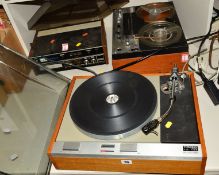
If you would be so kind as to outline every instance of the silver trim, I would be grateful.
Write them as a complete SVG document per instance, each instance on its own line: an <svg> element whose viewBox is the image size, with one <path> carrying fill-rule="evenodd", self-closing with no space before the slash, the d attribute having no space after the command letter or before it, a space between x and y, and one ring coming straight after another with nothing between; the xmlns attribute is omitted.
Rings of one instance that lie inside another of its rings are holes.
<svg viewBox="0 0 219 175"><path fill-rule="evenodd" d="M98 47L94 47L83 49L75 50L71 50L62 52L58 52L50 54L48 54L41 56L36 56L30 57L31 59L35 58L39 58L49 56L53 56L58 54L59 55L67 53L71 53L69 54L81 51L86 51L90 49L91 50L92 49L103 48L103 46L96 46ZM86 57L91 55L86 55L88 56L83 56ZM93 55L97 55L99 54L95 54ZM102 54L101 52L100 54Z"/></svg>
<svg viewBox="0 0 219 175"><path fill-rule="evenodd" d="M113 142L111 143L107 142L107 144L111 144L115 145L114 147L110 148L101 148L101 145L106 143L104 142L78 142L80 143L80 147L79 151L73 151L63 150L63 146L65 142L57 141L59 142L55 142L52 152L53 157L54 156L60 156L73 157L77 156L84 157L91 157L95 158L99 157L116 158L123 158L121 159L128 158L134 159L155 160L181 160L190 161L192 160L197 161L201 161L202 159L202 153L201 144L182 144L150 143L132 143L137 145L137 151L135 152L122 152L120 151L121 143ZM198 151L183 151L183 146L196 146L198 147Z"/></svg>

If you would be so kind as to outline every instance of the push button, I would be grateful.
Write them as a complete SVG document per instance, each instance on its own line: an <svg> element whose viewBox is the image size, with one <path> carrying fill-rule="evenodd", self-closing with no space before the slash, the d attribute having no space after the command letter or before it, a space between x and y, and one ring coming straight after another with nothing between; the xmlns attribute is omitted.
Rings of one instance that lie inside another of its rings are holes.
<svg viewBox="0 0 219 175"><path fill-rule="evenodd" d="M137 144L121 144L120 147L120 152L137 152Z"/></svg>
<svg viewBox="0 0 219 175"><path fill-rule="evenodd" d="M79 151L80 143L76 142L65 142L63 146L63 151L67 151L65 150L72 151Z"/></svg>

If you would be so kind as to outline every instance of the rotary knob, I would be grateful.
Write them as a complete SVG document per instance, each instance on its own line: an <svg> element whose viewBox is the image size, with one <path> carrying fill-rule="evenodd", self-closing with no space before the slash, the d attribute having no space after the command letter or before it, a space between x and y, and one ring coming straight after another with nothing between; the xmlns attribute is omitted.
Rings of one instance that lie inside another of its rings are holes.
<svg viewBox="0 0 219 175"><path fill-rule="evenodd" d="M88 59L84 60L84 64L87 65L88 65L88 60L86 60Z"/></svg>

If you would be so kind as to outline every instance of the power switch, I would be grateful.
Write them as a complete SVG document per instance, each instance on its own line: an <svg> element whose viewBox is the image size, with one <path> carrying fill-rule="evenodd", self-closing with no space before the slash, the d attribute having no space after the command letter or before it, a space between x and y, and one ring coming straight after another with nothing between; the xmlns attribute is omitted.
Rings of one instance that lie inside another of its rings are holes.
<svg viewBox="0 0 219 175"><path fill-rule="evenodd" d="M129 144L123 143L125 144L121 144L120 147L120 152L137 152L137 144Z"/></svg>

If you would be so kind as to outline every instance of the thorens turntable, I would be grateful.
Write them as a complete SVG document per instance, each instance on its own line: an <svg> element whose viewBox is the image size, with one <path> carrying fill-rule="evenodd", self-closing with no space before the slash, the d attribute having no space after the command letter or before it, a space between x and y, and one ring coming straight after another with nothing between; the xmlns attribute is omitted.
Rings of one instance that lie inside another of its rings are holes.
<svg viewBox="0 0 219 175"><path fill-rule="evenodd" d="M72 81L49 147L48 152L51 161L57 169L80 170L107 171L141 173L189 174L204 174L206 159L206 153L198 105L196 92L193 75L189 73L186 79L176 78L172 77L178 74L175 72L170 76L160 74L152 75L142 75L126 71L111 71L92 77L75 77ZM151 132L145 134L145 128L150 123L157 120L161 116L163 117L159 124L151 130ZM173 99L174 103L169 104Z"/></svg>
<svg viewBox="0 0 219 175"><path fill-rule="evenodd" d="M174 6L172 2L157 2L135 7L131 7L114 10L113 17L113 44L112 52L113 62L113 67L116 68L122 65L154 52L159 49L159 51L155 56L136 65L125 70L129 70L140 73L161 72L168 72L175 63L179 66L180 70L188 58L188 46L176 12Z"/></svg>

